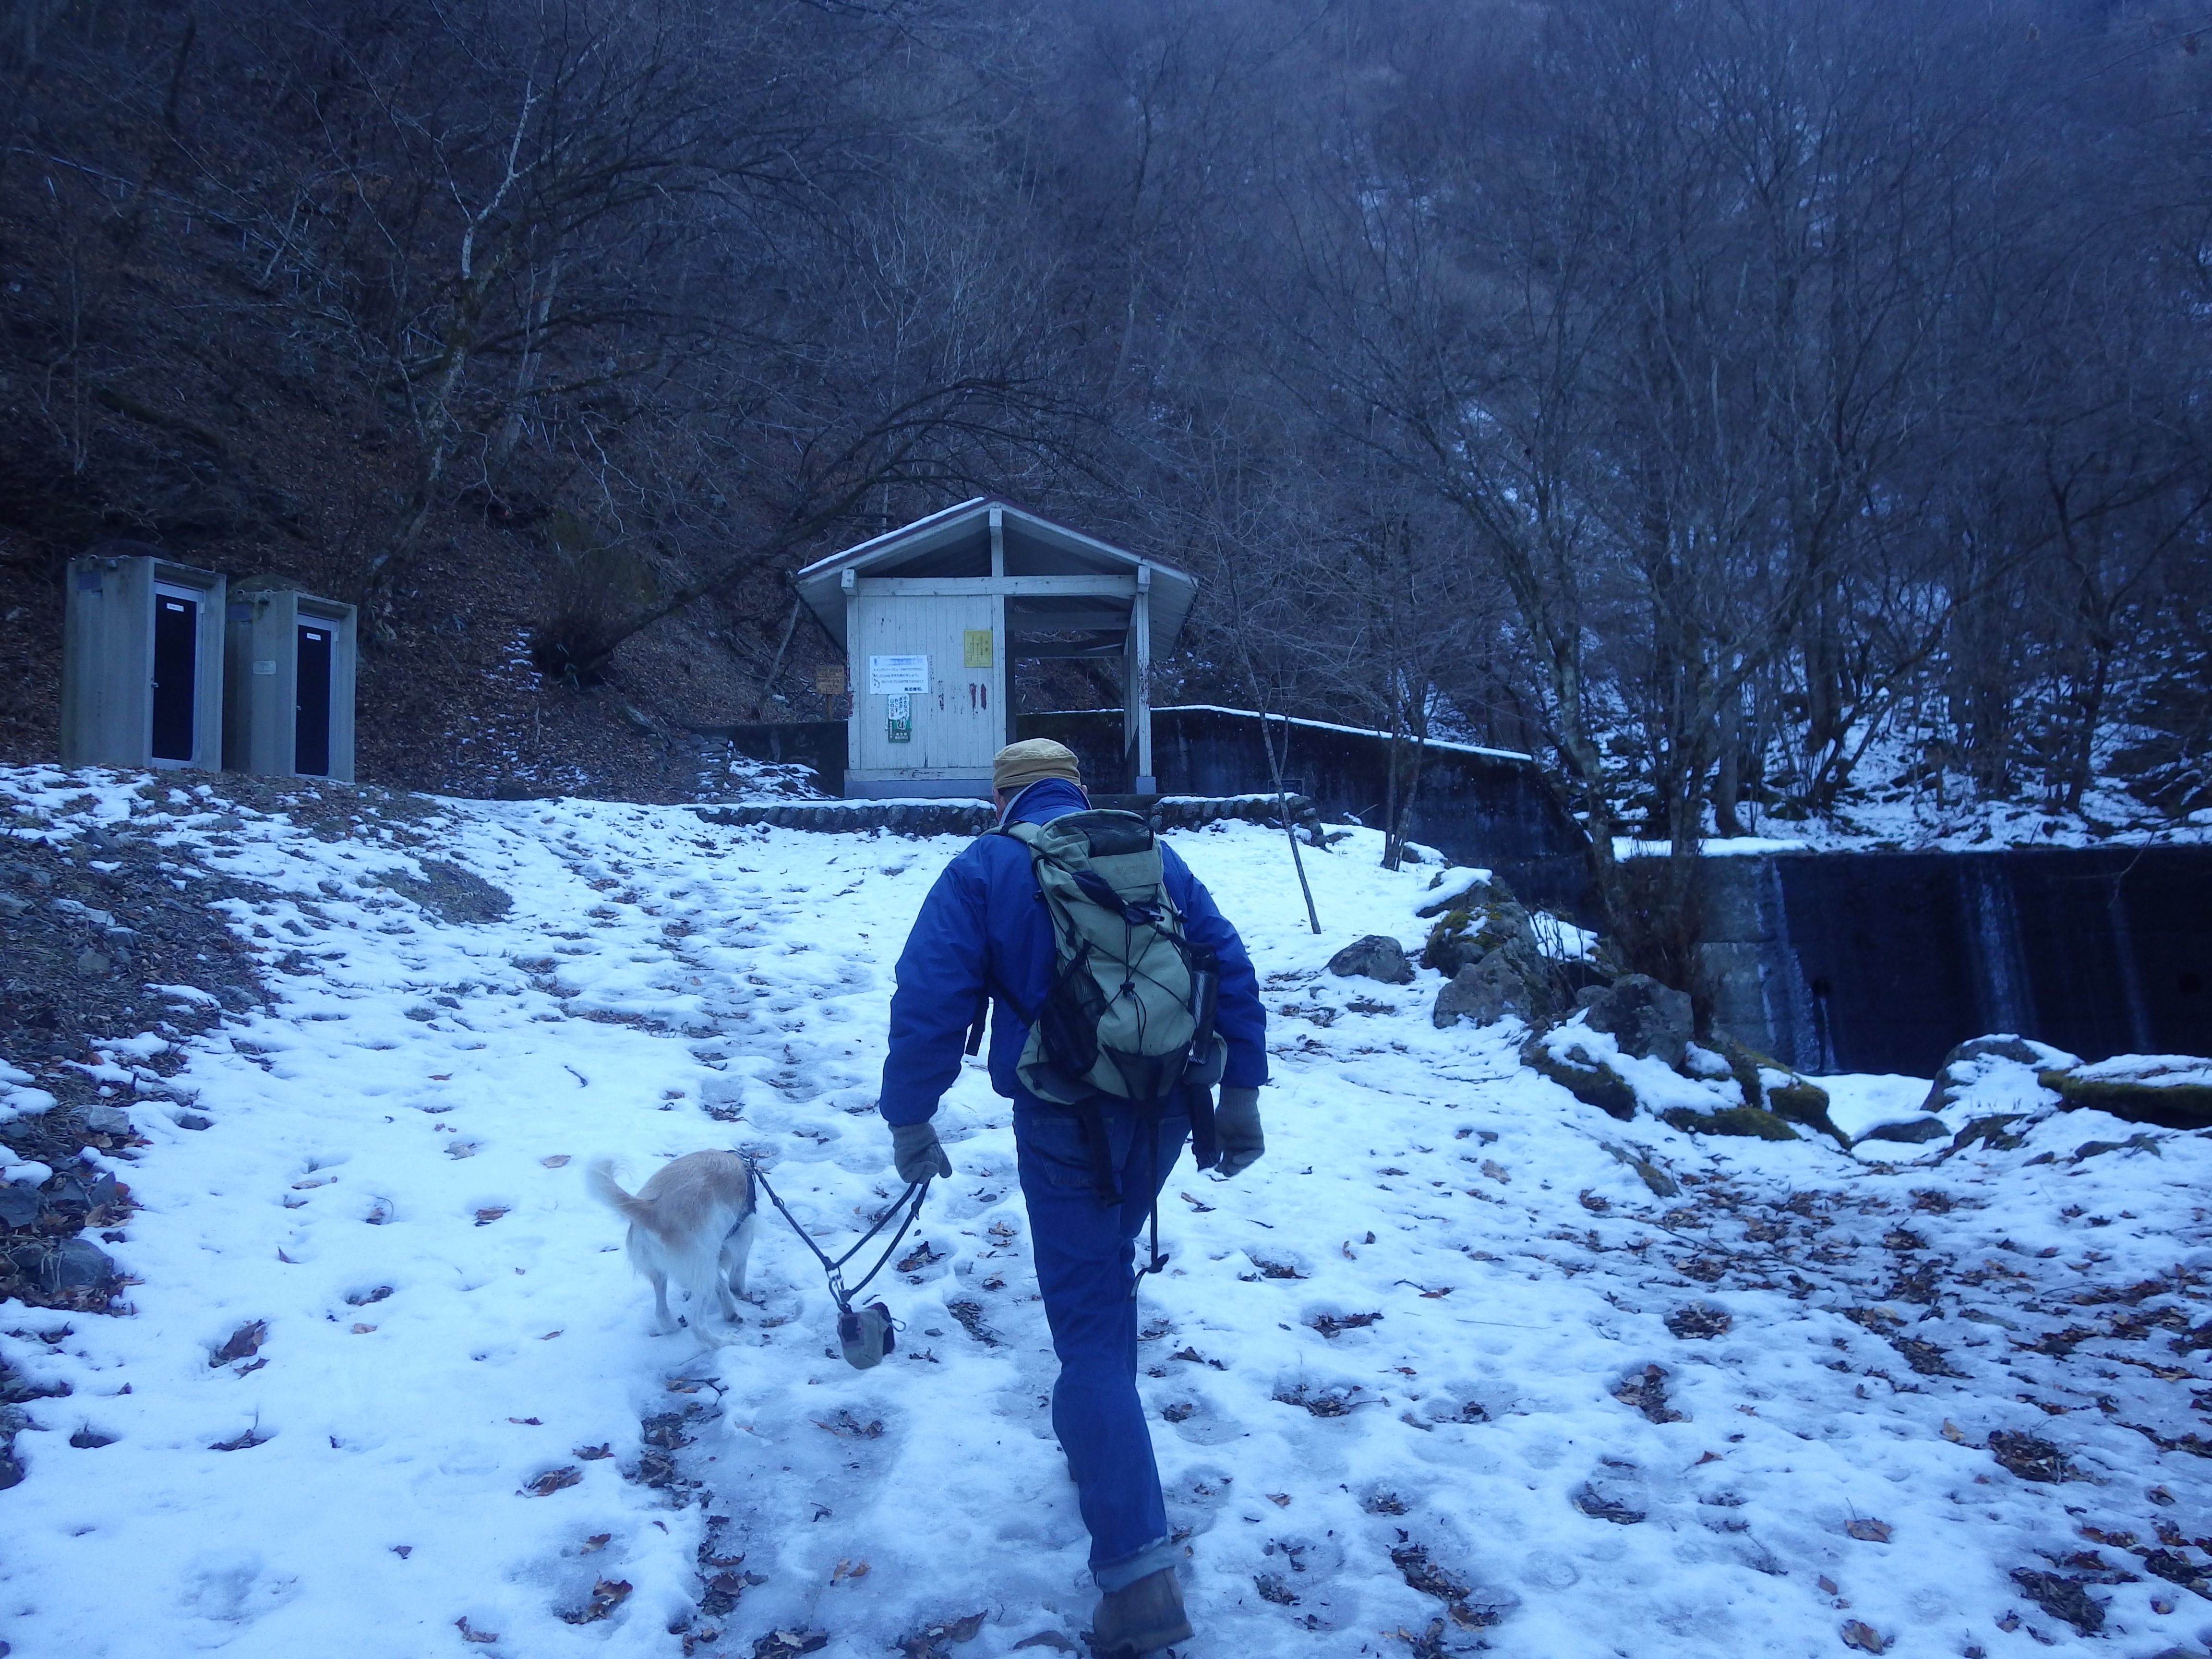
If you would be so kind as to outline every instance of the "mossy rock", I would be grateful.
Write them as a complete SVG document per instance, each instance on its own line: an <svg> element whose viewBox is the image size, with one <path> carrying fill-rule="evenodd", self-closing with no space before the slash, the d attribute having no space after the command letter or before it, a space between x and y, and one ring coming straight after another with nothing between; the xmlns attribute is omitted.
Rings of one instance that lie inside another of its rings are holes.
<svg viewBox="0 0 2212 1659"><path fill-rule="evenodd" d="M1415 916L1425 920L1457 909L1465 910L1492 902L1517 903L1517 897L1506 883L1493 874L1486 879L1474 881L1445 897L1427 901L1417 908ZM1440 889L1454 872L1440 871L1429 884L1431 890Z"/></svg>
<svg viewBox="0 0 2212 1659"><path fill-rule="evenodd" d="M1852 1139L1839 1129L1829 1116L1830 1098L1826 1091L1771 1058L1732 1038L1725 1038L1721 1048L1748 1107L1765 1109L1790 1122L1803 1125L1833 1139L1839 1146L1848 1151ZM1761 1079L1761 1071L1788 1073L1789 1082L1769 1088Z"/></svg>
<svg viewBox="0 0 2212 1659"><path fill-rule="evenodd" d="M1829 1115L1830 1097L1826 1091L1808 1080L1793 1074L1790 1083L1765 1090L1766 1109L1785 1121L1810 1127L1833 1139L1839 1146L1848 1149L1851 1139L1834 1125Z"/></svg>
<svg viewBox="0 0 2212 1659"><path fill-rule="evenodd" d="M1464 1018L1480 1027L1509 1017L1517 1018L1533 1030L1540 1030L1553 1024L1565 1010L1547 963L1536 952L1510 945L1462 968L1437 995L1432 1011L1432 1022L1439 1030L1450 1027Z"/></svg>
<svg viewBox="0 0 2212 1659"><path fill-rule="evenodd" d="M1668 1198L1678 1196L1680 1191L1680 1184L1666 1171L1651 1161L1633 1152L1605 1144L1605 1150L1619 1162L1632 1169L1644 1182L1655 1196Z"/></svg>
<svg viewBox="0 0 2212 1659"><path fill-rule="evenodd" d="M1540 1037L1524 1046L1522 1061L1543 1076L1559 1085L1579 1100L1624 1121L1634 1117L1638 1100L1632 1086L1615 1069L1601 1061L1571 1060L1553 1055L1545 1048Z"/></svg>
<svg viewBox="0 0 2212 1659"><path fill-rule="evenodd" d="M1721 1052L1729 1063L1732 1075L1743 1092L1746 1103L1756 1107L1765 1107L1765 1089L1759 1074L1762 1068L1778 1071L1786 1070L1769 1058L1724 1033L1716 1033Z"/></svg>
<svg viewBox="0 0 2212 1659"><path fill-rule="evenodd" d="M2082 1077L2069 1071L2046 1070L2038 1073L2038 1083L2058 1094L2067 1109L2098 1109L2125 1121L2176 1129L2212 1128L2212 1085L2196 1084L2161 1085L2153 1081Z"/></svg>
<svg viewBox="0 0 2212 1659"><path fill-rule="evenodd" d="M1699 1113L1687 1108L1673 1108L1660 1115L1669 1126L1686 1133L1753 1138L1775 1141L1794 1140L1801 1138L1787 1121L1772 1111L1750 1106L1727 1107L1708 1113Z"/></svg>
<svg viewBox="0 0 2212 1659"><path fill-rule="evenodd" d="M2026 1121L2027 1114L1998 1114L1972 1119L1954 1136L1945 1157L1978 1143L1994 1151L2012 1151L2024 1144L2025 1137L2009 1132L2010 1125Z"/></svg>
<svg viewBox="0 0 2212 1659"><path fill-rule="evenodd" d="M1419 959L1421 965L1455 977L1462 968L1510 944L1523 943L1533 955L1537 953L1536 941L1528 911L1509 898L1454 908L1441 915L1430 930Z"/></svg>

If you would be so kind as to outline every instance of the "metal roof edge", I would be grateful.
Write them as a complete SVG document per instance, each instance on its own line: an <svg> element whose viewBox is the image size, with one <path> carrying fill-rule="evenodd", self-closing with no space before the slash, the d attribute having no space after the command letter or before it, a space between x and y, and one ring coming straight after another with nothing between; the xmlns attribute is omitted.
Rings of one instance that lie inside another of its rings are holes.
<svg viewBox="0 0 2212 1659"><path fill-rule="evenodd" d="M1011 512L1054 534L1111 556L1147 567L1172 581L1185 585L1194 592L1199 584L1196 578L1176 565L1110 544L1042 513L997 495L985 495L957 503L802 567L790 578L794 585L806 583L885 550L900 541L937 527L956 516L995 507Z"/></svg>
<svg viewBox="0 0 2212 1659"><path fill-rule="evenodd" d="M957 503L811 562L793 574L794 583L819 574L823 574L882 544L899 539L949 518L976 507L992 505L993 497L978 496Z"/></svg>

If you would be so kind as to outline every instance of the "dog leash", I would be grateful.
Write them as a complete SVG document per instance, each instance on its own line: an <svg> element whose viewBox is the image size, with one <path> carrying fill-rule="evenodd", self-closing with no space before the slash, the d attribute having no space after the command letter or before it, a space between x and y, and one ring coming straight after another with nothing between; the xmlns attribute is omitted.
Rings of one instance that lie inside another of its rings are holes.
<svg viewBox="0 0 2212 1659"><path fill-rule="evenodd" d="M853 1301L891 1260L903 1237L917 1218L930 1182L909 1183L905 1191L848 1251L833 1260L818 1245L776 1193L750 1155L744 1157L748 1170L803 1243L814 1254L825 1273L830 1289L842 1316L851 1315ZM857 1283L847 1287L841 1276L843 1269L903 1209L905 1218L874 1266Z"/></svg>

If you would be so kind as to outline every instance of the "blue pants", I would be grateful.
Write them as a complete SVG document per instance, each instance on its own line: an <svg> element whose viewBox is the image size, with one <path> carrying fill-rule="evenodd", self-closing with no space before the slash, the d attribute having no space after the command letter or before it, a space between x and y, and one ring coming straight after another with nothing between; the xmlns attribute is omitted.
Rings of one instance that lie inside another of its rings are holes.
<svg viewBox="0 0 2212 1659"><path fill-rule="evenodd" d="M1115 1207L1102 1203L1094 1188L1092 1157L1080 1117L1070 1111L1018 1101L1014 1118L1020 1178L1030 1218L1035 1267L1060 1370L1052 1395L1052 1420L1078 1488L1079 1510L1091 1538L1091 1567L1101 1590L1115 1590L1172 1564L1174 1558L1152 1443L1137 1389L1138 1317L1132 1291L1135 1242L1190 1130L1187 1113L1171 1112L1146 1132L1131 1107L1107 1108L1102 1123L1123 1201Z"/></svg>

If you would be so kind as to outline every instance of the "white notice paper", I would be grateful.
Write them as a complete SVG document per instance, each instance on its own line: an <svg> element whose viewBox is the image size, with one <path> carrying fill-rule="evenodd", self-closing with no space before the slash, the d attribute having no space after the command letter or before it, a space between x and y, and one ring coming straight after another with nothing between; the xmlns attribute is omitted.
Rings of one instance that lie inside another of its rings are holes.
<svg viewBox="0 0 2212 1659"><path fill-rule="evenodd" d="M927 655L872 655L868 659L870 694L874 695L926 694L930 688Z"/></svg>

